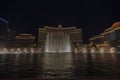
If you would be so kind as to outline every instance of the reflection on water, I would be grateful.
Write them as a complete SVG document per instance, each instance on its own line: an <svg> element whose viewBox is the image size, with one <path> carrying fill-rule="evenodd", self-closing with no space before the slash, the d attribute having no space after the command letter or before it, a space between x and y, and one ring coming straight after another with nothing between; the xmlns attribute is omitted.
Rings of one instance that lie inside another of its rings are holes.
<svg viewBox="0 0 120 80"><path fill-rule="evenodd" d="M68 77L72 77L73 73L74 65L73 67L72 56L71 54L61 54L57 53L59 54L44 54L43 63L43 77L52 78L59 78L57 77L63 78Z"/></svg>
<svg viewBox="0 0 120 80"><path fill-rule="evenodd" d="M63 78L74 78L84 76L110 76L119 77L120 73L120 54L81 54L63 53L49 53L41 54L37 53L35 54L1 54L0 57L0 78L17 78L32 77L43 78L47 79L48 78L52 79Z"/></svg>

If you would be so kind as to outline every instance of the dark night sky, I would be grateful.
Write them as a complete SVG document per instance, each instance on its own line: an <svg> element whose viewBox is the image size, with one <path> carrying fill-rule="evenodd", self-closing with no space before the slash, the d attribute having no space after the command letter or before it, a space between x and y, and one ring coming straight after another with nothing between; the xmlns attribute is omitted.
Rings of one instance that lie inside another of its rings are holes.
<svg viewBox="0 0 120 80"><path fill-rule="evenodd" d="M76 0L0 0L0 16L8 21L18 33L31 33L35 35L37 34L38 28L39 27L43 27L44 25L51 26L58 26L56 25L61 24L64 26L76 26L79 28L80 26L83 30L83 36L85 43L91 37L89 36L95 35L101 32L103 32L103 30L111 26L114 22L119 21L120 21L120 2L116 0Z"/></svg>

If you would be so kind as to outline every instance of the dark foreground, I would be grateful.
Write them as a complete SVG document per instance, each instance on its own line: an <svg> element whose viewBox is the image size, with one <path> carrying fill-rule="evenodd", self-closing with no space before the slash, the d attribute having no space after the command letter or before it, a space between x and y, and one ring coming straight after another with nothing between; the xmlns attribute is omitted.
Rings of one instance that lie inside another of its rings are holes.
<svg viewBox="0 0 120 80"><path fill-rule="evenodd" d="M64 79L71 80L81 79L82 80L120 80L120 76L119 78L120 72L120 54L97 54L99 53L93 54L80 54L62 53L45 53L43 54L37 53L35 54L1 54L0 57L0 80L44 80L48 79L51 80L51 79L58 80Z"/></svg>

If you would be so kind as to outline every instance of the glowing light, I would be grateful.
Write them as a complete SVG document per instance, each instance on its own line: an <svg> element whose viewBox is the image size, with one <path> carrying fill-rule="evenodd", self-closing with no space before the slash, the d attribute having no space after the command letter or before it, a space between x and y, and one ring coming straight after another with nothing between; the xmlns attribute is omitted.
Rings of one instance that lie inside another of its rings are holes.
<svg viewBox="0 0 120 80"><path fill-rule="evenodd" d="M95 47L93 47L90 49L90 53L96 53L97 52Z"/></svg>
<svg viewBox="0 0 120 80"><path fill-rule="evenodd" d="M116 53L116 48L115 47L111 47L109 51L111 53Z"/></svg>
<svg viewBox="0 0 120 80"><path fill-rule="evenodd" d="M105 49L106 48L102 47L99 49L99 53L105 53Z"/></svg>
<svg viewBox="0 0 120 80"><path fill-rule="evenodd" d="M0 21L1 20L6 23L10 23L4 19L0 17Z"/></svg>
<svg viewBox="0 0 120 80"><path fill-rule="evenodd" d="M30 48L30 53L34 53L34 49L32 48Z"/></svg>
<svg viewBox="0 0 120 80"><path fill-rule="evenodd" d="M32 53L43 53L44 50L41 48L36 48L30 47L32 48L0 48L0 54L23 54L21 53L25 54L23 53L29 53L27 54ZM85 47L81 48L77 49L79 48L73 48L73 52L76 53L119 53L116 49L115 47L110 47L112 48L106 47L101 47L98 49L94 47L92 47L89 49L88 49ZM57 53L58 52L62 53L71 51L71 46L70 48L67 42L65 43L60 43L59 41L59 44L53 44L55 45L51 44L49 45L48 43L49 47L48 46L45 48L48 48L48 52L52 52L50 51ZM65 45L62 45L63 44ZM58 45L60 46L57 46ZM55 47L52 47L53 46Z"/></svg>
<svg viewBox="0 0 120 80"><path fill-rule="evenodd" d="M87 48L82 48L81 53L88 53L88 52Z"/></svg>

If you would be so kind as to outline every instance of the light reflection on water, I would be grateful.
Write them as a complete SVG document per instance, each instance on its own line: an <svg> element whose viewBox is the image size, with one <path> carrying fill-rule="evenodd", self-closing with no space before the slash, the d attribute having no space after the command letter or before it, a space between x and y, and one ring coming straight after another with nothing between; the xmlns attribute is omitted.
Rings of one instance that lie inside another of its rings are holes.
<svg viewBox="0 0 120 80"><path fill-rule="evenodd" d="M51 78L52 75L54 78L60 77L61 78L68 77L72 77L73 73L74 66L73 65L72 55L67 53L66 54L60 53L56 54L55 53L51 54L44 54L43 65L43 77Z"/></svg>
<svg viewBox="0 0 120 80"><path fill-rule="evenodd" d="M52 78L50 79L56 78L54 79L61 78L74 78L82 76L117 76L117 78L120 74L120 54L98 54L100 53L94 54L81 54L63 53L45 53L43 54L37 53L33 54L1 54L0 57L0 78L4 78L29 77L47 78Z"/></svg>

